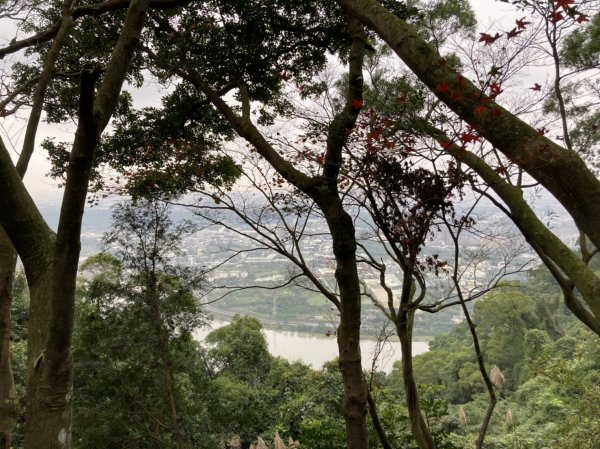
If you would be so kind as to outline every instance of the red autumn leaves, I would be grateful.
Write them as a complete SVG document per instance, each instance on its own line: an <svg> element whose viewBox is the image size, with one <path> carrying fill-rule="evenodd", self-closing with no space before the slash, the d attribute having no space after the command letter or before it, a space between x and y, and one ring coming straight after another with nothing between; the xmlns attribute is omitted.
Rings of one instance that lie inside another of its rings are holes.
<svg viewBox="0 0 600 449"><path fill-rule="evenodd" d="M524 17L515 21L516 25L512 30L505 32L507 39L510 39L515 37L522 33L531 22L526 21ZM479 42L483 42L485 46L486 45L494 43L497 40L505 34L503 34L497 33L493 36L487 33L479 33L480 37Z"/></svg>
<svg viewBox="0 0 600 449"><path fill-rule="evenodd" d="M551 23L556 24L561 21L565 20L569 17L579 23L587 22L589 21L589 17L577 10L577 8L573 5L575 0L556 0L554 3L553 9L548 17Z"/></svg>
<svg viewBox="0 0 600 449"><path fill-rule="evenodd" d="M547 18L549 22L555 25L570 18L579 24L590 21L589 17L581 12L574 6L575 0L550 0L550 8L548 12ZM484 45L491 45L504 35L508 39L514 38L523 32L532 22L526 21L524 17L515 21L516 27L504 33L497 32L493 35L488 33L479 33L480 37L479 42L483 42Z"/></svg>

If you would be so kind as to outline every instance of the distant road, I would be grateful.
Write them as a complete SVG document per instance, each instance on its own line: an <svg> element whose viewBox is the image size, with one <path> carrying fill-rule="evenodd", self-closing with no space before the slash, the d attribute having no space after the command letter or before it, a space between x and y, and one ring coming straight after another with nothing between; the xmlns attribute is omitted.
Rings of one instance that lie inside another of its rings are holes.
<svg viewBox="0 0 600 449"><path fill-rule="evenodd" d="M210 305L203 305L202 307L207 311L220 316L232 317L236 315L250 316L259 320L263 324L287 326L301 325L314 326L331 324L330 322L322 320L311 320L307 319L303 320L296 319L288 320L275 320L264 315L243 310L232 309L228 310L221 309Z"/></svg>

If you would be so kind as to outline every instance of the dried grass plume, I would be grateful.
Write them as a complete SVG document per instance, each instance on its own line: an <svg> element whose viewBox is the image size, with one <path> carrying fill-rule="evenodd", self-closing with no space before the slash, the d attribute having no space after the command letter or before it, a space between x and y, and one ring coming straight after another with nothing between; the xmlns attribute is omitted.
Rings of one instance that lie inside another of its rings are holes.
<svg viewBox="0 0 600 449"><path fill-rule="evenodd" d="M490 379L493 384L499 389L503 389L506 383L505 378L502 372L497 365L493 365L490 372Z"/></svg>
<svg viewBox="0 0 600 449"><path fill-rule="evenodd" d="M466 427L468 424L467 417L464 409L462 405L459 408L458 413L458 417L459 425L462 427Z"/></svg>

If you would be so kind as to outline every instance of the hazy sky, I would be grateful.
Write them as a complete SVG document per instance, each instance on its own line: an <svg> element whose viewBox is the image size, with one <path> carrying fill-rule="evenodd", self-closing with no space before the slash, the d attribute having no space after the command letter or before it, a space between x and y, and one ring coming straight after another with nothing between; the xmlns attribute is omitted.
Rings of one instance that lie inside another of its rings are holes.
<svg viewBox="0 0 600 449"><path fill-rule="evenodd" d="M38 148L32 160L25 178L25 183L35 200L44 203L60 203L61 191L57 187L55 182L45 176L49 168L49 164L44 153L39 147L39 143L46 137L54 137L58 140L72 142L75 124L54 125L50 126L45 123L41 123L36 142ZM479 20L478 30L486 31L490 23L494 22L495 28L503 22L511 26L518 14L508 5L499 1L489 0L471 0L472 5L476 12ZM26 125L25 116L22 112L19 119L9 117L0 121L0 134L15 158L20 150L22 136ZM159 104L160 94L156 88L150 87L137 91L127 88L134 96L135 105L146 106ZM14 31L7 27L0 27L0 45L7 43L14 37ZM21 55L6 58L2 63L9 64Z"/></svg>

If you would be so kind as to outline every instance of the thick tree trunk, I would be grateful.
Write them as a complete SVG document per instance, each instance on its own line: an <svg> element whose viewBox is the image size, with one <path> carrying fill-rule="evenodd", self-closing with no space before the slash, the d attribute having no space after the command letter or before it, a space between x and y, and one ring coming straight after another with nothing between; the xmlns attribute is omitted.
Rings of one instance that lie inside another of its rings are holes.
<svg viewBox="0 0 600 449"><path fill-rule="evenodd" d="M10 317L11 295L10 289L14 273L16 261L16 252L4 229L0 229L0 294L2 303L0 309L2 349L0 356L0 449L11 448L11 434L16 422L16 405L17 401L11 364L9 344L10 336ZM34 151L35 139L42 111L47 87L52 78L56 59L73 22L71 15L71 7L74 0L66 0L63 5L63 15L57 35L52 44L47 56L32 99L33 103L24 139L23 147L16 165L16 172L22 179L25 174L29 162ZM28 340L28 373L33 364L34 358L41 350L46 334L46 326L40 321L47 320L48 305L47 298L42 292L42 298L37 293L40 289L32 288L34 298L30 303L32 308L29 322L31 331ZM41 271L48 270L46 265ZM42 240L38 244L43 245Z"/></svg>
<svg viewBox="0 0 600 449"><path fill-rule="evenodd" d="M73 381L73 364L71 350L73 327L76 278L79 258L81 225L94 156L102 132L106 126L115 108L122 84L137 46L150 0L133 0L130 4L123 28L105 72L105 76L96 96L94 94L96 81L99 75L97 71L83 71L81 75L81 89L79 105L79 121L70 157L53 258L50 280L50 309L47 317L47 337L45 348L35 360L28 383L28 404L25 440L25 449L68 449L71 445L71 405Z"/></svg>
<svg viewBox="0 0 600 449"><path fill-rule="evenodd" d="M435 449L436 446L429 429L422 415L420 408L419 397L416 382L414 376L412 356L412 331L414 315L414 310L400 310L396 318L396 330L400 341L402 357L401 362L404 388L412 433L419 448L422 449Z"/></svg>
<svg viewBox="0 0 600 449"><path fill-rule="evenodd" d="M360 345L361 301L360 286L356 260L356 245L354 225L348 213L344 211L341 201L336 194L330 195L318 202L326 218L333 239L333 250L336 260L336 269L335 273L340 295L340 323L337 334L337 338L339 353L339 364L344 386L344 400L342 409L346 425L347 449L363 449L368 448L368 434L366 421L368 389L362 371Z"/></svg>
<svg viewBox="0 0 600 449"><path fill-rule="evenodd" d="M0 449L11 449L12 436L16 423L18 407L12 367L10 347L11 326L12 289L16 260L16 252L4 230L0 226Z"/></svg>

